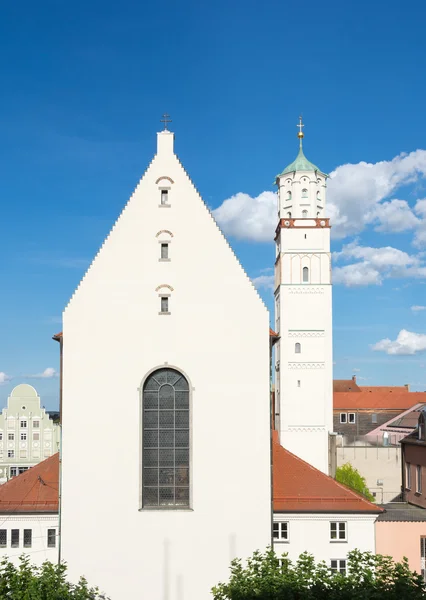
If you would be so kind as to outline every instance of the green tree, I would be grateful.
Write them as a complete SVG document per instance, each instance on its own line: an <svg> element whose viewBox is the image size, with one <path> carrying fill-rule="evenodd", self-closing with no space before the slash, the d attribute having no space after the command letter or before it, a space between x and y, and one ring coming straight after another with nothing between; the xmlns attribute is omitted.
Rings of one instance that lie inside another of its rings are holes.
<svg viewBox="0 0 426 600"><path fill-rule="evenodd" d="M340 482L348 487L364 496L367 500L374 502L374 497L369 490L367 486L365 478L361 475L357 469L353 467L350 463L346 463L336 469L336 473L335 477L336 481Z"/></svg>
<svg viewBox="0 0 426 600"><path fill-rule="evenodd" d="M14 565L6 558L0 562L0 599L17 600L108 600L95 588L90 588L85 579L81 578L77 584L72 584L66 580L67 569L66 564L55 565L47 561L38 567L30 563L30 559L26 556L21 556L19 566Z"/></svg>
<svg viewBox="0 0 426 600"><path fill-rule="evenodd" d="M232 562L230 579L228 583L219 583L212 591L214 600L426 600L426 587L421 576L411 572L406 559L397 564L389 557L356 551L349 552L346 574L332 573L329 567L323 562L315 563L313 556L303 553L296 562L290 561L285 553L280 558L269 548L265 553L255 552L244 567L241 560L237 559Z"/></svg>

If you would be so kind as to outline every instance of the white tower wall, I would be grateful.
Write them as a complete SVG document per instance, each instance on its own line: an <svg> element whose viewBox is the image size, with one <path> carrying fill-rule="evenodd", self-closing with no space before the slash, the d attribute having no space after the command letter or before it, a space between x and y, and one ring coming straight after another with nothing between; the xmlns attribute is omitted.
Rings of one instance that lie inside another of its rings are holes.
<svg viewBox="0 0 426 600"><path fill-rule="evenodd" d="M292 166L294 170L277 177L279 192L279 222L276 235L277 255L275 270L275 288L276 329L280 336L276 346L276 380L275 425L279 432L281 445L325 473L329 471L329 434L333 429L332 362L332 303L330 233L329 220L322 217L325 208L326 176L308 162L301 151ZM298 164L304 168L298 171Z"/></svg>

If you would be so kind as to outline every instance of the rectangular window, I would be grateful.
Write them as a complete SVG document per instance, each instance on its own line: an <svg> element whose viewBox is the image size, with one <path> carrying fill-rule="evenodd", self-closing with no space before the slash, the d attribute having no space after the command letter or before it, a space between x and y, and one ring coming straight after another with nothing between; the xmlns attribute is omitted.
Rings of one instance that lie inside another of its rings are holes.
<svg viewBox="0 0 426 600"><path fill-rule="evenodd" d="M4 440L3 439L3 434L4 433L0 432L0 441Z"/></svg>
<svg viewBox="0 0 426 600"><path fill-rule="evenodd" d="M354 424L356 420L355 415L355 413L349 413L348 415L348 419L349 423Z"/></svg>
<svg viewBox="0 0 426 600"><path fill-rule="evenodd" d="M346 522L330 522L330 541L347 541Z"/></svg>
<svg viewBox="0 0 426 600"><path fill-rule="evenodd" d="M20 423L20 427L22 428L26 428L27 426L27 421L25 420L21 420Z"/></svg>
<svg viewBox="0 0 426 600"><path fill-rule="evenodd" d="M8 429L14 429L15 427L15 420L13 418L9 418L11 419L8 419Z"/></svg>
<svg viewBox="0 0 426 600"><path fill-rule="evenodd" d="M56 546L56 529L48 529L47 534L47 547L50 548L55 548Z"/></svg>
<svg viewBox="0 0 426 600"><path fill-rule="evenodd" d="M288 522L280 522L276 523L273 523L273 536L274 540L288 541L289 539L289 526Z"/></svg>
<svg viewBox="0 0 426 600"><path fill-rule="evenodd" d="M27 450L25 449L20 449L20 450L19 454L20 458L27 458Z"/></svg>
<svg viewBox="0 0 426 600"><path fill-rule="evenodd" d="M24 529L24 548L31 548L32 546L32 530L30 529Z"/></svg>
<svg viewBox="0 0 426 600"><path fill-rule="evenodd" d="M8 433L8 440L10 441L14 441L15 437L14 439L14 433Z"/></svg>
<svg viewBox="0 0 426 600"><path fill-rule="evenodd" d="M34 441L38 441L40 439L40 435L39 432L34 432L33 435L33 439Z"/></svg>
<svg viewBox="0 0 426 600"><path fill-rule="evenodd" d="M168 259L169 257L168 253L169 245L168 243L161 243L161 259L164 260Z"/></svg>
<svg viewBox="0 0 426 600"><path fill-rule="evenodd" d="M421 575L424 581L426 582L426 537L421 537L420 539L421 551Z"/></svg>
<svg viewBox="0 0 426 600"><path fill-rule="evenodd" d="M19 547L19 536L20 532L19 529L12 529L11 532L11 546L12 548L16 548Z"/></svg>
<svg viewBox="0 0 426 600"><path fill-rule="evenodd" d="M343 422L343 424L347 423L347 414L345 413L340 413L340 421L341 425Z"/></svg>
<svg viewBox="0 0 426 600"><path fill-rule="evenodd" d="M5 529L0 529L0 547L6 547L7 545L7 530Z"/></svg>
<svg viewBox="0 0 426 600"><path fill-rule="evenodd" d="M10 476L11 478L17 476L18 472L18 468L16 467L10 467Z"/></svg>
<svg viewBox="0 0 426 600"><path fill-rule="evenodd" d="M405 465L406 477L406 489L410 490L411 488L411 465L410 463L406 463Z"/></svg>
<svg viewBox="0 0 426 600"><path fill-rule="evenodd" d="M14 450L8 450L8 458L13 458L15 457L15 453Z"/></svg>
<svg viewBox="0 0 426 600"><path fill-rule="evenodd" d="M24 472L30 468L28 467L19 467L18 470L18 474L20 474Z"/></svg>
<svg viewBox="0 0 426 600"><path fill-rule="evenodd" d="M346 560L344 559L332 559L330 563L331 571L334 573L339 573L345 575L346 573Z"/></svg>
<svg viewBox="0 0 426 600"><path fill-rule="evenodd" d="M421 493L422 491L422 469L421 465L417 465L416 468L416 493Z"/></svg>
<svg viewBox="0 0 426 600"><path fill-rule="evenodd" d="M169 298L167 297L161 297L161 312L164 313L168 313L169 311Z"/></svg>
<svg viewBox="0 0 426 600"><path fill-rule="evenodd" d="M161 190L161 205L167 205L168 203L168 190Z"/></svg>
<svg viewBox="0 0 426 600"><path fill-rule="evenodd" d="M372 422L373 424L377 424L377 414L373 413L372 416Z"/></svg>
<svg viewBox="0 0 426 600"><path fill-rule="evenodd" d="M39 420L34 420L32 424L33 428L39 428L40 424Z"/></svg>
<svg viewBox="0 0 426 600"><path fill-rule="evenodd" d="M27 439L27 433L25 432L21 432L20 437L21 441L26 441Z"/></svg>

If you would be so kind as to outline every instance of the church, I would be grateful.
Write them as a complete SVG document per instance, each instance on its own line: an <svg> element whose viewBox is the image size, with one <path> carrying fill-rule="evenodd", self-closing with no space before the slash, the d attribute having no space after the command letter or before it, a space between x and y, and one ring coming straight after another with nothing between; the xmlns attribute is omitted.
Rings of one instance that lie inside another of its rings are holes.
<svg viewBox="0 0 426 600"><path fill-rule="evenodd" d="M332 377L332 316L330 224L325 215L327 175L306 159L300 122L298 158L277 176L278 197L275 273L275 331L270 330L268 311L174 151L174 134L166 128L157 135L157 152L63 312L63 332L54 337L61 343L61 408L62 424L59 559L67 561L72 580L83 575L113 599L130 600L147 595L152 600L202 600L211 597L211 587L228 578L231 560L277 544L297 557L302 550L316 550L316 558L330 560L331 568L343 570L350 546L374 551L374 522L380 509L329 478L333 422ZM81 414L90 407L91 419L81 421ZM276 392L271 394L271 369Z"/></svg>

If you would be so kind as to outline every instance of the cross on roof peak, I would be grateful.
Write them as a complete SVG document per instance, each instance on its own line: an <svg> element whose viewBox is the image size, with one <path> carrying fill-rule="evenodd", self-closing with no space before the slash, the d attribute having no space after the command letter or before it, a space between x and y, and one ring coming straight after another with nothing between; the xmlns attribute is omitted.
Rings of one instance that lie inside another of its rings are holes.
<svg viewBox="0 0 426 600"><path fill-rule="evenodd" d="M170 119L170 115L166 113L164 113L162 119L159 120L163 123L164 123L164 131L168 131L168 126L167 128L168 123L170 123L173 121Z"/></svg>

